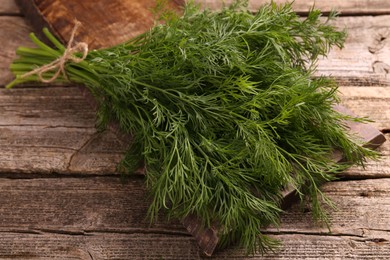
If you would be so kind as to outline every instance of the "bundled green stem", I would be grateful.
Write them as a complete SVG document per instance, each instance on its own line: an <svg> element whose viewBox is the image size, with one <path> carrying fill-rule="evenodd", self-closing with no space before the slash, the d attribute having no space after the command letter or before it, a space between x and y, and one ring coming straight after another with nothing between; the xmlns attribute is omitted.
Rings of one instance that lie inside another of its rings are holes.
<svg viewBox="0 0 390 260"><path fill-rule="evenodd" d="M121 130L134 134L135 139L119 169L131 173L144 162L146 166L148 187L152 196L149 214L153 220L161 210L166 210L170 216L180 218L196 213L208 227L213 223L219 223L222 245L236 240L250 252L265 251L274 247L276 242L260 234L259 229L271 223L278 224L281 192L287 185L292 185L300 194L310 194L316 214L322 216L319 204L323 197L318 185L335 178L335 174L353 164L363 164L365 156L374 156L373 152L362 147L347 132L343 122L349 118L334 111L332 107L337 101L337 85L332 80L322 77L313 79L312 72L318 57L326 55L332 46L342 47L346 32L337 31L325 21L321 23L319 10L311 10L307 18L302 19L293 12L290 4L279 6L273 3L262 7L254 14L237 4L217 12L201 11L194 4L187 4L182 17L171 16L164 24L157 25L149 31L123 44L106 49L91 51L85 60L79 63L67 62L66 75L70 81L84 84L95 96L99 104L98 125L103 128L111 121L118 122ZM30 36L37 48L19 48L17 52L20 57L10 67L17 77L8 87L24 82L38 80L36 75L22 77L26 72L60 58L66 48L52 36L48 30L43 32L56 48L49 47L32 35ZM333 162L330 155L334 149L342 150L347 160L340 165ZM56 81L67 81L61 75ZM50 77L52 73L47 71L44 76Z"/></svg>

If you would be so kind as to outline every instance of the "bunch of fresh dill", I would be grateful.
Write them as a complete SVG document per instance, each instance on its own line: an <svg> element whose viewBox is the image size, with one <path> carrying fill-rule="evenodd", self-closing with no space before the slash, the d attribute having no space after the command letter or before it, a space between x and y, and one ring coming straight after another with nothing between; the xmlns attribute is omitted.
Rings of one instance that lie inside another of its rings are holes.
<svg viewBox="0 0 390 260"><path fill-rule="evenodd" d="M94 94L99 105L97 116L98 127L104 128L110 121L116 121L124 132L134 134L135 138L120 166L121 170L130 173L145 162L146 168L146 180L152 199L148 214L153 220L163 208L171 217L183 218L191 213L199 216L205 226L218 222L222 246L231 241L237 241L250 252L265 251L274 247L276 242L260 233L260 228L270 224L277 224L282 190L289 184L300 194L309 194L315 216L324 217L319 203L324 199L318 184L334 179L336 174L350 165L363 164L365 156L375 156L373 152L362 147L347 133L344 120L358 120L341 115L332 108L338 101L336 94L337 86L334 81L323 77L312 78L317 57L326 55L332 46L342 47L346 35L327 24L336 15L332 12L327 21L320 21L321 11L311 10L304 20L292 12L291 3L279 6L273 3L263 6L255 13L249 12L243 4L238 3L218 11L201 10L195 4L187 4L181 17L171 15L149 31L123 44L106 49L90 51L84 60L78 63L70 61L65 65L66 75L60 75L56 81L69 81L83 84ZM18 48L17 53L20 57L10 66L17 78L8 87L24 82L39 80L37 75L22 76L26 73L61 57L66 48L45 29L45 34L55 47L50 47L31 35L37 48ZM346 159L343 164L335 164L330 156L335 149L342 151ZM49 71L43 75L48 78L55 72Z"/></svg>

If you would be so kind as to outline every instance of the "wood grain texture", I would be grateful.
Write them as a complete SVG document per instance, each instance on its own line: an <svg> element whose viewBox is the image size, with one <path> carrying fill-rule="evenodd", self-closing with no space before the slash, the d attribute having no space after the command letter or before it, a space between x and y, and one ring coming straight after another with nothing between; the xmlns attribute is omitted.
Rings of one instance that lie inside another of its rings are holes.
<svg viewBox="0 0 390 260"><path fill-rule="evenodd" d="M364 168L356 166L350 168L341 174L342 178L351 179L358 179L381 178L389 178L390 176L390 134L385 134L387 141L381 146L377 150L381 155L378 160L368 160Z"/></svg>
<svg viewBox="0 0 390 260"><path fill-rule="evenodd" d="M82 27L76 35L75 40L85 42L89 45L91 49L106 47L121 43L148 30L154 23L153 15L151 10L156 6L156 0L102 0L98 1L57 0L33 0L29 1L23 0L16 0L28 19L33 22L36 28L47 26L64 41L69 39L74 23L75 18L82 23ZM179 1L168 1L169 6L173 9L179 10ZM37 19L43 19L43 20L36 23Z"/></svg>
<svg viewBox="0 0 390 260"><path fill-rule="evenodd" d="M337 236L317 235L295 234L286 234L273 236L281 241L283 245L279 251L277 251L273 254L268 254L264 256L245 257L243 251L233 250L226 250L225 252L217 253L216 252L215 259L382 259L384 260L389 258L390 252L390 245L388 241L378 238L369 238L350 236Z"/></svg>
<svg viewBox="0 0 390 260"><path fill-rule="evenodd" d="M0 16L17 16L21 15L20 10L16 4L14 0L0 0Z"/></svg>
<svg viewBox="0 0 390 260"><path fill-rule="evenodd" d="M350 135L354 136L363 146L368 148L375 149L382 145L386 140L384 134L374 126L372 124L359 122L355 122L351 121L344 122ZM333 106L334 110L342 114L354 117L357 116L351 110L344 106L338 104ZM335 152L332 158L336 161L342 160L342 158L338 160L339 156L339 152Z"/></svg>
<svg viewBox="0 0 390 260"><path fill-rule="evenodd" d="M295 11L304 14L314 6L324 12L329 12L333 10L337 10L343 15L352 15L360 14L358 15L370 14L374 15L383 14L390 14L390 2L381 0L332 0L325 1L315 0L297 0L293 1L281 0L274 0L275 3L280 4L288 2L293 2L293 7ZM234 2L233 0L196 0L196 2L213 9L217 9L221 8L224 4L228 5ZM271 2L270 0L249 0L249 8L255 12L261 5Z"/></svg>
<svg viewBox="0 0 390 260"><path fill-rule="evenodd" d="M0 240L0 258L5 259L64 259L98 260L105 259L157 259L155 260L166 259L178 260L187 259L201 259L196 246L193 242L193 238L189 236L168 235L156 234L150 234L94 233L90 233L83 235L54 234L42 232L38 234L30 234L6 232L2 232Z"/></svg>
<svg viewBox="0 0 390 260"><path fill-rule="evenodd" d="M381 130L389 129L390 125L390 108L388 104L390 104L390 87L359 87L351 86L349 87L340 87L339 90L341 95L342 103L348 108L362 117L366 117L375 121L369 124L371 124Z"/></svg>
<svg viewBox="0 0 390 260"><path fill-rule="evenodd" d="M149 203L144 180L136 177L123 181L118 177L102 177L74 178L67 178L2 179L0 180L0 232L5 231L38 232L42 230L67 233L76 235L85 232L114 232L135 233L139 232L152 233L172 233L188 235L178 220L170 223L162 219L151 226L146 216Z"/></svg>
<svg viewBox="0 0 390 260"><path fill-rule="evenodd" d="M162 218L151 227L145 218L148 205L143 180L139 178L131 178L123 184L117 177L90 177L81 178L0 179L0 258L9 257L33 257L74 256L89 252L96 259L138 259L142 258L183 259L200 259L195 239L188 235L179 222L167 222ZM311 258L324 257L335 258L345 256L360 258L371 254L376 257L388 257L390 253L388 227L390 223L390 179L379 179L328 183L322 188L326 195L336 203L338 210L330 213L332 232L313 224L309 210L296 205L282 215L279 229L270 228L262 231L282 240L284 246L278 253L266 255L266 258ZM216 253L215 259L236 258L245 258L243 251L230 248Z"/></svg>
<svg viewBox="0 0 390 260"><path fill-rule="evenodd" d="M95 128L95 112L84 98L78 87L43 87L41 88L21 88L9 90L0 89L0 148L0 172L10 172L19 173L23 172L56 173L112 174L116 172L116 166L121 159L128 143L124 143L122 139L118 138L114 132L109 130L98 134Z"/></svg>
<svg viewBox="0 0 390 260"><path fill-rule="evenodd" d="M364 82L364 78L368 82L372 81L376 85L380 85L384 82L388 82L388 76L390 65L390 16L387 15L383 16L342 17L332 23L341 29L346 27L348 36L343 49L333 48L326 59L321 59L318 65L318 74L331 75L340 78L350 78ZM346 85L352 85L354 81L348 82L347 80Z"/></svg>
<svg viewBox="0 0 390 260"><path fill-rule="evenodd" d="M4 16L0 16L0 39L2 46L0 53L0 86L4 85L11 80L13 76L9 69L9 65L16 56L15 53L16 48L22 45L25 46L32 46L29 40L28 35L33 29L28 24L22 17Z"/></svg>
<svg viewBox="0 0 390 260"><path fill-rule="evenodd" d="M174 235L144 234L106 234L92 233L85 236L75 236L63 234L53 234L47 233L31 234L2 232L0 242L0 257L4 259L82 259L88 260L93 259L180 259L195 260L204 258L200 256L194 243L193 238ZM281 240L284 246L274 254L246 256L243 251L230 249L223 252L219 252L211 259L377 259L382 259L386 260L390 258L390 246L388 241L352 236L330 236L295 234L288 235L274 235L273 237Z"/></svg>
<svg viewBox="0 0 390 260"><path fill-rule="evenodd" d="M390 212L387 208L390 206L390 178L383 179L370 179L364 180L331 182L322 186L323 192L336 204L337 210L330 210L331 234L326 227L320 227L311 221L311 214L309 208L303 207L296 205L283 214L281 218L281 225L278 232L298 232L315 234L344 235L349 235L362 236L374 234L376 230L381 231L388 231ZM381 234L385 240L389 239L389 233ZM269 227L268 231L273 230Z"/></svg>
<svg viewBox="0 0 390 260"><path fill-rule="evenodd" d="M47 87L38 88L19 88L8 90L0 89L0 156L0 172L26 172L55 173L112 174L116 173L116 167L131 140L120 137L111 130L98 134L94 126L95 118L95 111L86 100L78 87ZM348 106L356 115L367 116L376 121L373 125L381 129L385 129L390 121L389 87L341 87L340 89L343 94L343 105Z"/></svg>

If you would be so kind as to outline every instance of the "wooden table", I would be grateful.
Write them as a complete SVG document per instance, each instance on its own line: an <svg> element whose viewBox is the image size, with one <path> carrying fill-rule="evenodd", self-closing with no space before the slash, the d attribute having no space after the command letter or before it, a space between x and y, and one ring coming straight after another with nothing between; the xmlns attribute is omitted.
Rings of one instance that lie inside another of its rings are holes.
<svg viewBox="0 0 390 260"><path fill-rule="evenodd" d="M151 226L145 218L148 205L147 197L142 177L131 177L124 184L115 170L115 166L120 160L127 143L121 137L110 131L98 134L94 127L94 112L77 86L25 86L9 90L0 89L0 258L41 259L197 259L201 258L194 238L188 234L179 221L166 222L163 218ZM264 232L283 241L283 247L276 253L257 258L289 259L322 258L390 259L390 143L386 142L379 150L383 156L379 162L369 161L365 169L356 167L347 171L341 180L323 186L324 193L336 203L338 210L330 213L332 233L325 227L320 227L312 223L309 210L295 205L283 214L280 229L270 227ZM328 58L318 63L319 74L332 75L339 81L343 104L359 116L368 116L374 120L374 125L390 137L390 82L387 77L390 70L390 2L381 0L355 0L343 1L332 0L317 3L317 7L328 12L333 6L344 14L335 25L348 28L349 36L344 50L332 50ZM0 85L4 85L13 77L7 69L18 45L29 45L28 34L32 29L20 13L13 0L0 0L0 36L2 47L0 54ZM214 254L216 259L246 259L242 250L230 248ZM293 7L302 14L312 5L312 1L296 0ZM198 0L203 3L214 4L211 0ZM254 5L262 1L252 1Z"/></svg>

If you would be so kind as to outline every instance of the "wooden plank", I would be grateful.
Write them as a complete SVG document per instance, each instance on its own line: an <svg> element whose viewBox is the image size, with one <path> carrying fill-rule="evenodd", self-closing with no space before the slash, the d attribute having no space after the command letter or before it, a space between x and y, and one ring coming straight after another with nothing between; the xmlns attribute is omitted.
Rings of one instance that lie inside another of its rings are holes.
<svg viewBox="0 0 390 260"><path fill-rule="evenodd" d="M49 28L64 41L69 39L73 28L75 19L79 20L83 25L75 37L76 40L85 42L89 45L91 49L106 47L121 43L148 30L154 24L153 15L151 10L156 6L155 0L101 0L97 3L92 0L86 0L82 2L74 0L32 0L28 1L24 0L16 0L22 11L37 30L45 26ZM167 2L170 8L178 10L180 0Z"/></svg>
<svg viewBox="0 0 390 260"><path fill-rule="evenodd" d="M117 136L112 130L101 134L97 133L94 127L95 117L95 111L91 107L77 87L48 87L39 88L19 88L10 90L0 89L0 111L2 115L0 119L0 172L82 173L89 174L114 174L116 167L130 141ZM348 106L356 115L367 116L377 121L371 124L380 129L387 129L390 116L388 87L341 87L340 89L343 94L343 105Z"/></svg>
<svg viewBox="0 0 390 260"><path fill-rule="evenodd" d="M283 245L280 250L263 256L257 255L253 257L245 257L243 252L236 250L227 250L216 254L215 259L384 259L389 259L390 253L390 244L387 239L383 240L382 238L366 238L350 236L338 236L316 235L294 234L275 235L274 237L281 240Z"/></svg>
<svg viewBox="0 0 390 260"><path fill-rule="evenodd" d="M348 131L350 135L354 136L363 146L368 148L375 149L382 145L386 140L383 133L371 124L367 123L356 122L350 121L345 122ZM334 110L342 114L354 117L357 116L351 110L344 106L338 104L333 106ZM333 159L338 162L338 156L339 152L335 152Z"/></svg>
<svg viewBox="0 0 390 260"><path fill-rule="evenodd" d="M12 79L13 77L12 73L9 70L9 66L12 61L15 57L15 49L21 45L26 46L32 46L28 37L28 34L33 30L26 22L24 18L20 17L0 16L0 38L2 45L2 50L0 53L0 86L4 85Z"/></svg>
<svg viewBox="0 0 390 260"><path fill-rule="evenodd" d="M42 232L34 234L3 232L0 239L0 258L5 259L15 258L26 259L132 259L202 259L192 238L176 235L142 234L107 234L89 233L84 235L49 234ZM284 246L277 252L264 255L246 256L243 251L231 249L217 253L212 259L390 259L390 246L388 241L380 238L365 238L350 236L329 236L294 234L273 236L281 240Z"/></svg>
<svg viewBox="0 0 390 260"><path fill-rule="evenodd" d="M369 15L390 14L390 2L381 0L350 0L346 1L340 0L330 0L326 1L314 0L294 0L293 3L293 7L295 11L300 13L305 14L314 6L324 12L329 12L333 10L337 10L343 15ZM196 2L213 9L220 9L224 4L228 5L234 2L234 0L196 0ZM271 2L270 0L249 0L249 6L250 10L255 11L262 5ZM273 0L276 4L281 4L293 1L281 0Z"/></svg>
<svg viewBox="0 0 390 260"><path fill-rule="evenodd" d="M343 105L344 105L356 114L362 117L367 117L375 122L369 123L381 130L385 130L390 128L390 87L359 87L352 86L348 87L340 87L339 90Z"/></svg>
<svg viewBox="0 0 390 260"><path fill-rule="evenodd" d="M368 160L366 163L364 168L356 166L352 167L344 172L340 176L344 179L356 179L379 178L389 178L390 176L390 135L385 134L387 141L381 146L377 149L381 156L378 160Z"/></svg>
<svg viewBox="0 0 390 260"><path fill-rule="evenodd" d="M171 259L185 256L191 259L200 259L195 239L189 236L177 221L169 223L161 219L151 227L145 218L148 204L142 178L131 178L125 183L114 177L91 177L83 178L0 179L0 257L50 257L90 253L97 259L115 257L122 259L132 259L139 257ZM359 258L368 254L385 257L390 254L388 227L390 223L390 179L336 182L325 184L322 190L337 204L338 210L331 213L332 234L325 228L319 227L312 223L310 213L297 205L282 215L282 222L279 229L270 228L264 231L282 240L284 247L276 254L268 254L267 258L297 257L316 258L322 255L331 258L341 257L343 253ZM236 258L246 259L244 252L231 247L216 253L215 259Z"/></svg>
<svg viewBox="0 0 390 260"><path fill-rule="evenodd" d="M388 208L390 205L390 178L384 178L382 179L353 180L326 183L322 188L323 192L334 202L337 208L336 210L330 210L331 231L330 235L352 235L356 236L375 235L375 231L387 231L382 236L386 239L390 239L388 231L390 216L390 212ZM295 205L281 216L281 226L273 231L284 233L288 232L314 234L329 234L327 227L320 227L311 221L311 213L308 208ZM274 230L269 227L268 231Z"/></svg>
<svg viewBox="0 0 390 260"><path fill-rule="evenodd" d="M20 10L16 4L15 0L0 0L0 16L17 16L21 15Z"/></svg>
<svg viewBox="0 0 390 260"><path fill-rule="evenodd" d="M41 88L22 88L10 90L0 89L0 148L0 172L8 172L20 173L24 172L57 173L111 174L116 172L116 166L120 161L129 141L125 143L109 130L99 134L95 128L95 113L77 87L43 87Z"/></svg>
<svg viewBox="0 0 390 260"><path fill-rule="evenodd" d="M45 259L49 260L54 259L81 259L85 260L102 259L175 259L179 260L184 259L201 259L192 237L188 236L181 236L173 234L136 234L108 233L87 233L83 235L49 234L51 233L38 232L40 234L28 234L20 233L2 232L0 239L0 259Z"/></svg>
<svg viewBox="0 0 390 260"><path fill-rule="evenodd" d="M59 127L70 127L89 128L94 127L94 123L95 119L94 112L76 87L57 87L49 86L51 87L33 88L16 88L11 90L5 89L0 89L0 105L2 114L1 121L1 125L16 125L20 126L27 125Z"/></svg>
<svg viewBox="0 0 390 260"><path fill-rule="evenodd" d="M309 208L296 205L282 214L280 228L269 228L263 232L276 235L275 237L282 240L283 244L282 250L274 255L267 255L266 259L270 258L281 259L340 259L349 258L364 259L368 258L377 259L387 259L390 251L390 235L388 230L390 215L388 208L390 204L390 179L338 182L331 182L323 186L323 191L335 204L338 208L329 214L331 223L331 232L325 227L321 227L313 223ZM218 257L227 256L239 258L240 253L236 250L228 249L214 255Z"/></svg>
<svg viewBox="0 0 390 260"><path fill-rule="evenodd" d="M67 178L1 179L0 184L0 231L31 232L42 230L75 234L81 234L85 232L125 232L132 233L143 232L147 233L174 232L178 234L187 234L181 224L177 221L167 222L163 217L152 226L146 216L149 203L143 178L135 177L123 181L118 177L104 177L74 178Z"/></svg>
<svg viewBox="0 0 390 260"><path fill-rule="evenodd" d="M388 84L388 80L390 52L390 43L389 39L390 33L390 16L384 16L343 17L341 17L332 23L341 29L347 28L348 36L344 48L340 50L336 48L332 49L327 58L321 60L318 64L318 74L331 75L337 78L350 78L353 80L344 82L347 85L352 85L361 79L374 84L372 85L378 85Z"/></svg>

